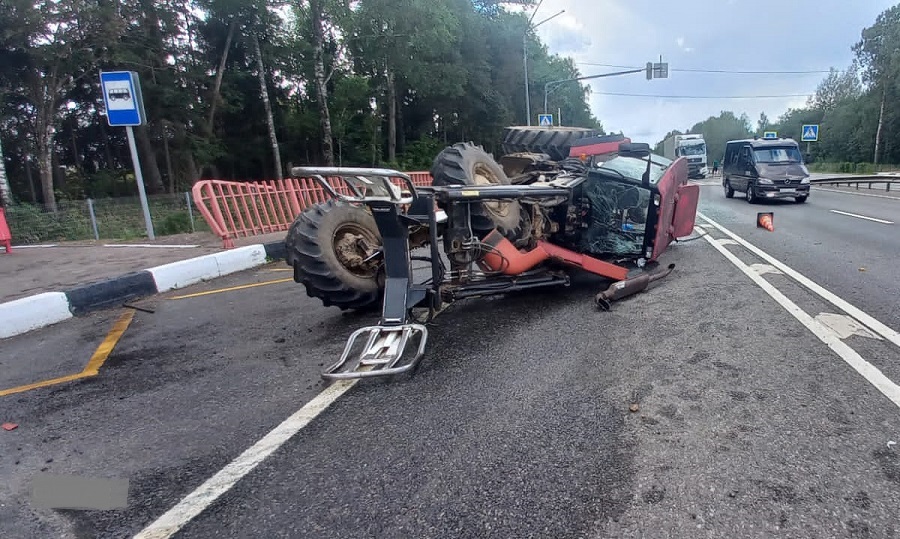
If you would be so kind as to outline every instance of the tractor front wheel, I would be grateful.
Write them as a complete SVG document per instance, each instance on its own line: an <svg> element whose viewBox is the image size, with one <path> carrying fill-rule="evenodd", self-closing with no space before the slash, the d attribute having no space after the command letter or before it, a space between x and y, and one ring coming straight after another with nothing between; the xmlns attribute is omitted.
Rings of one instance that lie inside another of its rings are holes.
<svg viewBox="0 0 900 539"><path fill-rule="evenodd" d="M320 299L325 306L336 306L343 310L353 309L362 310L378 305L381 300L383 287L383 268L382 240L373 217L365 208L333 199L324 203L316 204L303 211L293 223L286 237L287 263L294 267L294 280L305 285L308 296Z"/></svg>

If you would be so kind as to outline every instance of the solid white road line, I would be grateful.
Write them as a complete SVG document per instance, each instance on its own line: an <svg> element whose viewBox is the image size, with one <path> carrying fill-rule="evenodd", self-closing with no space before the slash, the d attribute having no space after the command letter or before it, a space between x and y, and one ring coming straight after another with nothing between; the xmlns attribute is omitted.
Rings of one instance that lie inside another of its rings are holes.
<svg viewBox="0 0 900 539"><path fill-rule="evenodd" d="M860 193L848 191L843 191L835 189L830 189L819 187L815 187L815 190L837 193L847 194L877 198L897 200L900 200L900 197L894 196L880 195L864 193Z"/></svg>
<svg viewBox="0 0 900 539"><path fill-rule="evenodd" d="M358 380L336 381L331 385L208 480L183 499L175 506L135 536L135 539L154 539L169 538L204 510L292 437L351 388Z"/></svg>
<svg viewBox="0 0 900 539"><path fill-rule="evenodd" d="M880 219L847 212L832 209L830 212L837 214L858 218L883 224L894 224L894 222Z"/></svg>
<svg viewBox="0 0 900 539"><path fill-rule="evenodd" d="M730 261L779 304L833 351L896 405L900 408L900 387L889 379L877 368L865 360L854 350L846 344L832 331L820 322L809 315L784 295L776 288L746 265L736 256L707 235L706 240L718 251Z"/></svg>
<svg viewBox="0 0 900 539"><path fill-rule="evenodd" d="M857 320L895 345L900 346L900 333L892 329L834 294L745 240L698 211L697 215L736 241L744 247L810 290Z"/></svg>

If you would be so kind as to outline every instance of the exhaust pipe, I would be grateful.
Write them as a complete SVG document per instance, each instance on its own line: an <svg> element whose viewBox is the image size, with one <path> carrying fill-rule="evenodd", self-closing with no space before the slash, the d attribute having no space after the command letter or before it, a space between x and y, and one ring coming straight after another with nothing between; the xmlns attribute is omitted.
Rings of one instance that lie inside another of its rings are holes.
<svg viewBox="0 0 900 539"><path fill-rule="evenodd" d="M607 311L611 310L611 302L616 301L643 291L653 282L668 276L673 270L676 264L671 264L664 270L650 274L646 273L634 278L620 281L612 284L608 289L599 293L595 298L595 303L600 310Z"/></svg>

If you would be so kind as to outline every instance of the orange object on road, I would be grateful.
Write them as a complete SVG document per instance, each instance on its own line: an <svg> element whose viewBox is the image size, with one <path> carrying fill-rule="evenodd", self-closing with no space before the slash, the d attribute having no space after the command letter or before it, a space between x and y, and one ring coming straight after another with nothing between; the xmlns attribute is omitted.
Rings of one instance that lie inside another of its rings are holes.
<svg viewBox="0 0 900 539"><path fill-rule="evenodd" d="M774 230L774 224L773 222L774 214L771 212L767 213L758 213L757 222L757 228L764 228L772 233Z"/></svg>
<svg viewBox="0 0 900 539"><path fill-rule="evenodd" d="M5 210L2 208L0 208L0 245L4 245L7 253L12 253L11 244L11 235L10 230L6 221L5 214Z"/></svg>

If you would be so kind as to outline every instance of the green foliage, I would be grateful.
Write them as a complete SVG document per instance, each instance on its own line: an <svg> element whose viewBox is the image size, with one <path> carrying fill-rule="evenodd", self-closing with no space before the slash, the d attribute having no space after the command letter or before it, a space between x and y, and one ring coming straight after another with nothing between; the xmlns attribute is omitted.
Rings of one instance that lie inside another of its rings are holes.
<svg viewBox="0 0 900 539"><path fill-rule="evenodd" d="M188 233L192 232L190 219L188 213L175 213L166 216L162 221L160 226L154 227L154 231L160 235L172 235L182 233Z"/></svg>
<svg viewBox="0 0 900 539"><path fill-rule="evenodd" d="M413 142L408 145L403 153L398 156L398 161L396 165L399 170L412 171L427 171L431 169L435 156L446 146L443 142L432 137L423 137L423 138Z"/></svg>
<svg viewBox="0 0 900 539"><path fill-rule="evenodd" d="M314 74L312 19L323 20L325 72L335 163L345 166L379 166L387 160L390 113L388 74L395 81L396 167L425 170L443 146L469 139L497 154L503 127L525 124L523 40L526 36L532 115L541 112L545 82L582 76L572 59L553 55L527 26L527 15L513 12L512 4L534 7L535 1L459 0L324 0L293 2L266 0L0 0L0 125L15 200L43 201L38 163L38 118L55 128L50 150L56 166L65 167L65 178L50 187L65 200L136 195L131 160L123 130L107 126L97 71L131 69L139 74L149 124L140 130L138 145L148 194L187 189L199 178L244 180L269 178L274 171L267 113L262 101L258 71L261 65L283 165L322 164L322 129ZM548 107L568 125L601 128L600 121L590 113L588 85L568 82L552 90ZM130 222L117 228L139 236L142 226ZM159 224L173 230L185 227L181 217ZM255 42L260 42L262 63L256 58Z"/></svg>
<svg viewBox="0 0 900 539"><path fill-rule="evenodd" d="M738 117L731 111L722 111L718 116L709 118L692 126L686 133L702 133L706 142L708 159L712 161L717 160L722 163L726 145L729 140L741 139L751 137L753 132L749 119L745 114Z"/></svg>

